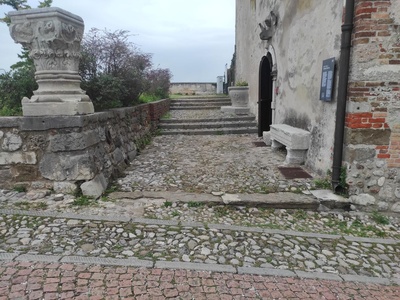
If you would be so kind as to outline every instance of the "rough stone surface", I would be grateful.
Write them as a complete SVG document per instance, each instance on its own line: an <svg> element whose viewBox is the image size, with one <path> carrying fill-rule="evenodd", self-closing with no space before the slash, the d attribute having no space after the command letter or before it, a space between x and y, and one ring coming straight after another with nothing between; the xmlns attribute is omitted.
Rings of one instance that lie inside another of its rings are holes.
<svg viewBox="0 0 400 300"><path fill-rule="evenodd" d="M106 189L108 185L108 183L106 179L103 174L98 174L93 180L85 182L80 186L82 191L83 195L90 196L97 198L101 196L101 195Z"/></svg>
<svg viewBox="0 0 400 300"><path fill-rule="evenodd" d="M19 135L8 132L7 132L3 140L2 146L2 150L9 152L12 152L18 150L22 147L22 139Z"/></svg>
<svg viewBox="0 0 400 300"><path fill-rule="evenodd" d="M370 205L374 205L376 201L375 197L372 196L368 194L361 194L359 195L350 197L350 201L355 204L365 206Z"/></svg>

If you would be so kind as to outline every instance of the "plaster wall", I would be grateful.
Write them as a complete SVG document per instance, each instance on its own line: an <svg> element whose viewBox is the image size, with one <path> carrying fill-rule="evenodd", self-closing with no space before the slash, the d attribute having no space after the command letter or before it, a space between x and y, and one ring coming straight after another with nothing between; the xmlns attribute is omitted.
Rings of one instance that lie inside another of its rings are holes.
<svg viewBox="0 0 400 300"><path fill-rule="evenodd" d="M277 69L277 78L274 86L275 90L274 100L276 109L273 115L274 123L283 123L310 131L312 136L310 148L307 155L306 164L315 171L324 174L332 166L332 153L336 107L336 87L338 82L336 73L334 99L330 102L324 102L319 100L322 64L323 60L334 57L338 61L340 54L340 45L343 5L342 1L300 0L295 1L289 0L236 0L236 80L241 81L247 81L249 86L250 109L258 118L259 66L261 59L270 51ZM272 10L279 18L272 38L268 41L262 41L259 36L261 31L259 24L267 18Z"/></svg>

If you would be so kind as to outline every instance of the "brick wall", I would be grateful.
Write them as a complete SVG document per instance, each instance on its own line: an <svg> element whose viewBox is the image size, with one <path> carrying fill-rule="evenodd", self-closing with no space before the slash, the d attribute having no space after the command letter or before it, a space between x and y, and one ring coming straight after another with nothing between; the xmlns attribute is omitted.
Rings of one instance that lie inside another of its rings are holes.
<svg viewBox="0 0 400 300"><path fill-rule="evenodd" d="M400 104L400 14L396 0L369 1L357 0L355 10L355 24L352 41L353 48L348 93L348 106L346 118L346 136L345 141L346 161L350 171L349 181L351 194L366 197L364 193L375 196L376 202L370 208L384 210L388 209L400 211Z"/></svg>

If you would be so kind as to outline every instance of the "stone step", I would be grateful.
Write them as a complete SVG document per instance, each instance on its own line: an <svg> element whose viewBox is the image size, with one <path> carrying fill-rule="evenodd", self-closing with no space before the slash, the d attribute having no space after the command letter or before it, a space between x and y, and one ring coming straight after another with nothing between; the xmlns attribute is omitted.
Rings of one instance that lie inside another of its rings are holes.
<svg viewBox="0 0 400 300"><path fill-rule="evenodd" d="M201 102L203 103L171 103L171 107L201 107L199 106L206 107L212 107L216 106L217 107L226 106L230 106L231 104L231 102L209 102L205 103Z"/></svg>
<svg viewBox="0 0 400 300"><path fill-rule="evenodd" d="M224 128L204 129L189 129L179 130L175 129L167 130L163 130L161 131L161 135L215 135L236 134L250 134L259 132L257 127L230 128L228 128L222 127Z"/></svg>
<svg viewBox="0 0 400 300"><path fill-rule="evenodd" d="M247 128L252 127L256 127L257 123L254 121L247 121L243 122L208 122L186 123L161 123L159 127L163 130L174 129L204 129L225 128L239 128L245 127Z"/></svg>
<svg viewBox="0 0 400 300"><path fill-rule="evenodd" d="M226 102L230 103L231 102L230 98L226 98L222 99L201 99L197 100L189 99L175 100L171 100L171 104L175 104L177 103L181 104L190 103L228 103Z"/></svg>
<svg viewBox="0 0 400 300"><path fill-rule="evenodd" d="M172 106L171 104L170 109L171 110L197 110L214 109L220 109L221 107L220 105L214 106Z"/></svg>
<svg viewBox="0 0 400 300"><path fill-rule="evenodd" d="M195 96L191 97L188 97L175 99L171 99L171 101L206 101L223 100L229 99L231 98L227 96L223 97L206 97Z"/></svg>
<svg viewBox="0 0 400 300"><path fill-rule="evenodd" d="M181 123L197 123L218 122L234 122L247 121L251 121L255 120L255 116L236 116L238 117L221 118L217 119L213 118L193 119L161 119L160 124L168 123L172 123L176 124Z"/></svg>

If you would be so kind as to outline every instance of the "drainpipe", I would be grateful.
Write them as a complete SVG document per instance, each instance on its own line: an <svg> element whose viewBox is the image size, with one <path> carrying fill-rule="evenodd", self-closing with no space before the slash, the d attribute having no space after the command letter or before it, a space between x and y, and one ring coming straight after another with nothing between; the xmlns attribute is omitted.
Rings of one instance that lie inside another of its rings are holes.
<svg viewBox="0 0 400 300"><path fill-rule="evenodd" d="M334 192L341 192L341 188L339 184L342 162L344 138L345 120L346 111L347 93L349 73L349 69L351 48L351 36L354 25L353 23L354 19L354 0L346 0L345 15L345 20L342 26L341 51L339 66L339 74L338 95L336 117L335 135L333 159L332 174L332 187Z"/></svg>

